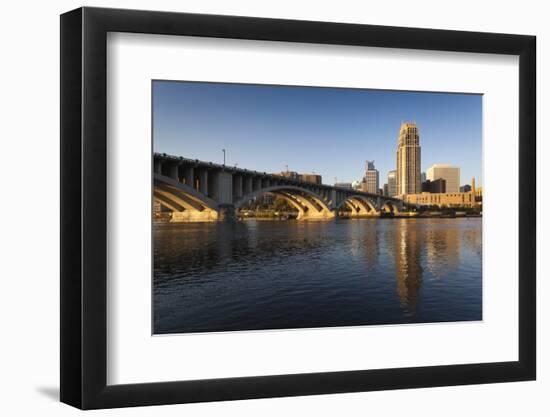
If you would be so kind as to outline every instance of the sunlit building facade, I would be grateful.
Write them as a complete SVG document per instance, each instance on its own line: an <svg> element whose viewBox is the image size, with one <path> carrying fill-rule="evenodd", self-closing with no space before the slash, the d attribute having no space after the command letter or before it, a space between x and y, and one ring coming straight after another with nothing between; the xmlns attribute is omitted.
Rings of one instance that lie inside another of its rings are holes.
<svg viewBox="0 0 550 417"><path fill-rule="evenodd" d="M406 122L401 124L399 135L397 153L397 177L396 179L397 195L416 194L421 192L421 152L418 129L415 122Z"/></svg>
<svg viewBox="0 0 550 417"><path fill-rule="evenodd" d="M463 193L458 192L456 193L433 193L425 192L425 193L405 195L403 198L406 203L420 205L444 207L473 207L477 205L475 193L471 192Z"/></svg>
<svg viewBox="0 0 550 417"><path fill-rule="evenodd" d="M314 173L305 173L299 175L299 180L305 182L321 185L319 184L322 184L322 176Z"/></svg>
<svg viewBox="0 0 550 417"><path fill-rule="evenodd" d="M413 204L427 206L450 207L473 207L480 206L481 202L481 198L477 199L477 192L475 185L475 181L472 177L471 191L467 192L446 192L442 193L426 192L415 194L410 194L403 196L403 200L408 203Z"/></svg>
<svg viewBox="0 0 550 417"><path fill-rule="evenodd" d="M427 170L426 174L427 180L434 181L440 179L445 179L446 193L458 193L460 186L460 168L447 164L434 164Z"/></svg>

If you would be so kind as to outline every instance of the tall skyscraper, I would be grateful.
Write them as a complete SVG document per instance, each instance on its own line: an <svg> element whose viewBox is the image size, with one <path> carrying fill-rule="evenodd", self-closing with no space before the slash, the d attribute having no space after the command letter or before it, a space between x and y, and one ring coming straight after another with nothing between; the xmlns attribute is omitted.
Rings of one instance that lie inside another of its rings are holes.
<svg viewBox="0 0 550 417"><path fill-rule="evenodd" d="M374 161L366 161L365 174L363 179L362 190L369 193L378 194L379 192L379 174L378 170L376 170L374 165Z"/></svg>
<svg viewBox="0 0 550 417"><path fill-rule="evenodd" d="M388 196L393 197L398 194L397 191L397 185L396 181L397 175L397 170L393 170L388 172L387 182L388 186Z"/></svg>
<svg viewBox="0 0 550 417"><path fill-rule="evenodd" d="M434 181L441 178L445 180L446 188L446 193L458 193L460 185L460 168L446 164L433 164L427 171L427 179L433 182Z"/></svg>
<svg viewBox="0 0 550 417"><path fill-rule="evenodd" d="M416 194L421 192L421 150L419 142L419 138L418 129L415 122L405 122L401 124L399 135L397 153L397 177L396 181L397 191L397 195L410 194Z"/></svg>

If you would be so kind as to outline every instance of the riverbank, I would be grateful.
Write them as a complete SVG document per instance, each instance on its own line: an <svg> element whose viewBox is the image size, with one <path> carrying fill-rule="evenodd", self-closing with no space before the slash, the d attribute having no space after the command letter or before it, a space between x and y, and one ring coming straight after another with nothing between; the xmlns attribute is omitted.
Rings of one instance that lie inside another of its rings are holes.
<svg viewBox="0 0 550 417"><path fill-rule="evenodd" d="M420 218L478 218L482 217L482 213L461 211L454 211L451 210L447 211L419 212L407 212L389 213L385 212L378 215L353 216L340 213L336 218L345 219L367 219L371 218L380 219L397 219ZM295 220L298 215L290 215L281 216L271 215L264 213L257 215L253 213L249 213L246 215L236 215L239 220L253 219L256 220L274 221Z"/></svg>
<svg viewBox="0 0 550 417"><path fill-rule="evenodd" d="M412 212L390 213L382 213L378 216L353 216L341 214L335 218L344 220L363 219L448 219L481 218L483 213L458 211L435 211L433 212ZM235 221L245 221L249 220L262 221L273 221L280 222L297 220L297 213L286 213L282 215L277 215L266 213L261 213L257 214L248 212L246 215L240 214L236 214ZM156 225L180 223L201 223L200 221L178 222L172 222L170 216L153 217L153 223ZM333 219L303 219L306 221L319 221L334 220Z"/></svg>

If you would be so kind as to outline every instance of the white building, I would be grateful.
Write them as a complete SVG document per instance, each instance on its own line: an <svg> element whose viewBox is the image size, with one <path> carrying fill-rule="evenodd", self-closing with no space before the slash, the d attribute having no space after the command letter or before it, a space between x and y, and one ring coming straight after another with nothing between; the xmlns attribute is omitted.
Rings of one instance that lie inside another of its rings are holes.
<svg viewBox="0 0 550 417"><path fill-rule="evenodd" d="M447 164L434 164L427 170L426 174L427 180L434 181L441 178L445 180L445 187L446 193L458 193L460 186L460 168Z"/></svg>
<svg viewBox="0 0 550 417"><path fill-rule="evenodd" d="M361 186L362 182L358 180L352 182L352 189L359 190L361 189Z"/></svg>
<svg viewBox="0 0 550 417"><path fill-rule="evenodd" d="M374 165L374 161L366 161L365 174L363 181L362 191L375 194L379 194L379 171L375 169Z"/></svg>

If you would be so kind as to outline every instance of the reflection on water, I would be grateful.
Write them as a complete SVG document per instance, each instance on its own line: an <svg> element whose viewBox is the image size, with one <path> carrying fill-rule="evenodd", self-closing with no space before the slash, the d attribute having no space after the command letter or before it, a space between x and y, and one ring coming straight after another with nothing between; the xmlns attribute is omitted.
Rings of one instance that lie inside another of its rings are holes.
<svg viewBox="0 0 550 417"><path fill-rule="evenodd" d="M363 219L322 222L288 221L248 221L233 223L196 223L154 226L154 334L171 333L317 327L477 320L482 319L481 238L481 218L466 219Z"/></svg>
<svg viewBox="0 0 550 417"><path fill-rule="evenodd" d="M395 261L395 271L397 283L397 291L401 305L408 314L415 312L418 303L419 293L422 281L422 275L423 269L420 260L421 252L420 250L421 246L418 241L419 237L417 228L401 227L397 233L393 233L390 239L394 239L393 246L391 240L388 246L395 248L394 253ZM406 226L406 221L401 224Z"/></svg>

